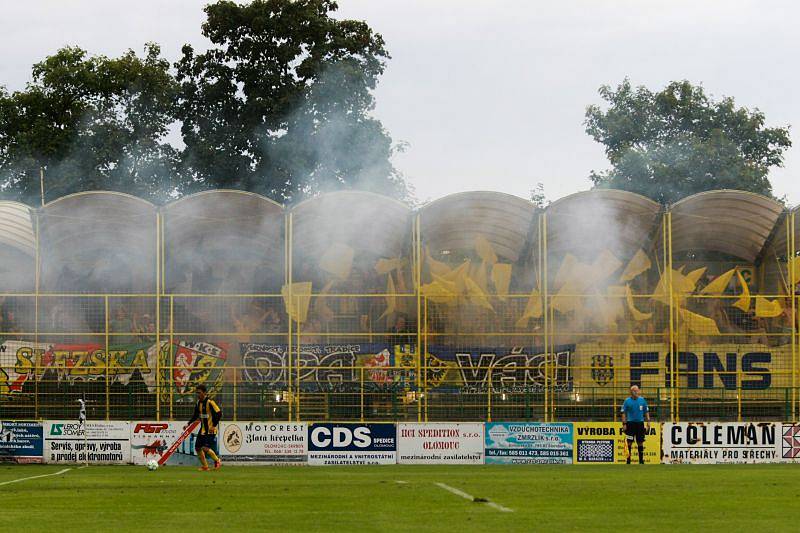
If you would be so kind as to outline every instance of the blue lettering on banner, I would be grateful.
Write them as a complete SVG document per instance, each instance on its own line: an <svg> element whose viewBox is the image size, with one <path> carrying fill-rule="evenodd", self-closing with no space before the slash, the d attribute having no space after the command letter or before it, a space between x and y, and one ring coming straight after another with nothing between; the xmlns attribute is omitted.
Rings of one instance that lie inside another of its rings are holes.
<svg viewBox="0 0 800 533"><path fill-rule="evenodd" d="M568 464L572 463L573 447L573 425L569 423L503 423L487 423L485 431L485 463L490 464L510 464L535 463Z"/></svg>
<svg viewBox="0 0 800 533"><path fill-rule="evenodd" d="M0 422L0 462L29 463L41 463L43 459L43 425L38 422Z"/></svg>

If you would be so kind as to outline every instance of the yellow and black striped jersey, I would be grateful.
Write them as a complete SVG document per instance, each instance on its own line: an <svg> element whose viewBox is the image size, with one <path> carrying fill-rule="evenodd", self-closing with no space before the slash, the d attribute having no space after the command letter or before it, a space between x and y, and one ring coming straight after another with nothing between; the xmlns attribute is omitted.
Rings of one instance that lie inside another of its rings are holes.
<svg viewBox="0 0 800 533"><path fill-rule="evenodd" d="M215 402L208 397L196 403L195 410L193 415L189 422L190 424L196 420L200 420L200 426L199 435L216 435L219 422L221 418L221 410Z"/></svg>

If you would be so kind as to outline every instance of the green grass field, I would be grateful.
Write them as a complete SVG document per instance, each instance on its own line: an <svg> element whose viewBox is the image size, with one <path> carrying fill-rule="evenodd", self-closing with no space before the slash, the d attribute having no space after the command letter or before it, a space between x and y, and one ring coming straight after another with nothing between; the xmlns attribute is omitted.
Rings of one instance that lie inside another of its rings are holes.
<svg viewBox="0 0 800 533"><path fill-rule="evenodd" d="M800 500L800 469L799 465L656 466L473 466L295 467L224 467L221 471L204 473L188 467L164 467L155 472L133 466L73 468L63 474L9 483L13 480L58 472L67 466L0 466L0 498L4 531L237 531L253 530L332 531L584 531L588 530L645 531L658 530L797 531L795 511ZM474 502L436 485L443 484L488 502Z"/></svg>

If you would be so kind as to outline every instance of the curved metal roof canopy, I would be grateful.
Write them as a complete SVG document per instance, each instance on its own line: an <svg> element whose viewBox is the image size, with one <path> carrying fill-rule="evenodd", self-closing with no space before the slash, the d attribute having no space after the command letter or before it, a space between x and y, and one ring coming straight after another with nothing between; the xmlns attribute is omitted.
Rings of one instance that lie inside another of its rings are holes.
<svg viewBox="0 0 800 533"><path fill-rule="evenodd" d="M410 244L411 209L399 201L374 193L362 191L341 191L328 193L303 201L292 208L292 234L295 257L319 258L334 243L346 245L357 251L362 251L378 257L397 257L405 254Z"/></svg>
<svg viewBox="0 0 800 533"><path fill-rule="evenodd" d="M772 199L754 193L731 190L719 190L700 193L683 199L676 203L670 208L672 223L672 249L673 253L697 250L720 252L752 263L759 256L784 209L780 203Z"/></svg>
<svg viewBox="0 0 800 533"><path fill-rule="evenodd" d="M509 194L494 192L477 191L460 193L446 196L423 207L420 212L422 239L433 254L443 251L466 250L474 249L478 234L485 237L499 257L512 263L518 262L523 254L531 236L535 239L537 235L533 224L537 222L536 208L531 202ZM535 241L524 259L528 259L535 251Z"/></svg>
<svg viewBox="0 0 800 533"><path fill-rule="evenodd" d="M66 196L45 205L40 214L40 231L42 274L42 290L50 292L156 292L156 207L147 201L126 194L103 191L91 191Z"/></svg>
<svg viewBox="0 0 800 533"><path fill-rule="evenodd" d="M169 291L208 293L224 293L273 292L280 288L284 263L284 206L258 194L234 190L211 190L185 197L162 207L163 214L166 268L164 287Z"/></svg>
<svg viewBox="0 0 800 533"><path fill-rule="evenodd" d="M569 253L591 259L603 250L609 250L620 259L631 258L639 248L649 248L651 243L648 241L659 222L658 216L661 209L659 204L645 197L628 191L604 189L595 189L569 195L554 202L546 209L547 225L547 247L548 255L557 257Z"/></svg>
<svg viewBox="0 0 800 533"><path fill-rule="evenodd" d="M0 281L0 292L12 291L33 292L35 288L35 240L32 209L23 204L14 202L0 201Z"/></svg>

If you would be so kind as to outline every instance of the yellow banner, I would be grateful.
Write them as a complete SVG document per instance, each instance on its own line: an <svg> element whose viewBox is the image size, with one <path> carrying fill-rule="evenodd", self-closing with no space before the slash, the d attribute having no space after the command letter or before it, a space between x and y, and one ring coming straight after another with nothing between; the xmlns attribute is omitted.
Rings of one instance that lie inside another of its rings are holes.
<svg viewBox="0 0 800 533"><path fill-rule="evenodd" d="M723 391L729 391L734 399L737 390L741 390L745 397L765 397L770 394L782 397L786 387L791 387L792 357L791 345L771 346L760 344L681 344L674 355L678 386L683 397L719 397ZM618 344L589 342L577 344L571 365L575 390L583 395L605 396L625 395L628 387L635 384L641 387L648 398L666 394L671 380L671 363L668 343L641 344L631 343ZM581 391L588 387L591 391Z"/></svg>
<svg viewBox="0 0 800 533"><path fill-rule="evenodd" d="M573 464L625 464L627 456L626 439L621 423L605 422L575 422L573 426L574 443L573 450ZM661 436L660 423L652 423L644 441L644 454L645 464L661 464ZM631 449L631 462L636 464L639 460L637 444L634 442Z"/></svg>

